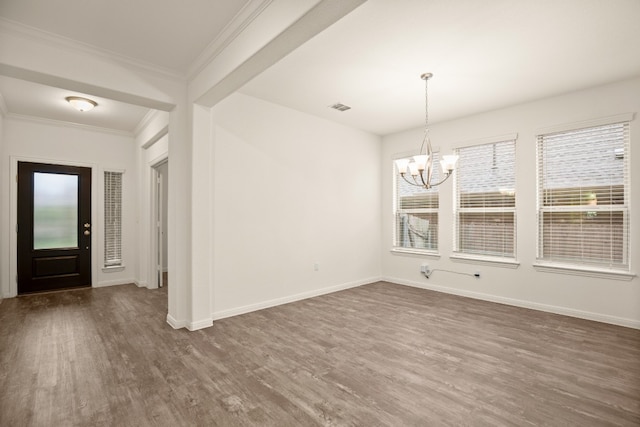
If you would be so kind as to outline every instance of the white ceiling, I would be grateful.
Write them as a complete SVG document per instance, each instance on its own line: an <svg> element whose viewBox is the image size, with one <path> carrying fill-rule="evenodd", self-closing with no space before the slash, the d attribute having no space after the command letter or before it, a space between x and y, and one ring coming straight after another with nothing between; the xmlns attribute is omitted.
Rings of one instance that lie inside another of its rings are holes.
<svg viewBox="0 0 640 427"><path fill-rule="evenodd" d="M37 117L53 120L73 123L106 129L127 132L133 132L137 126L148 113L150 109L87 94L79 93L12 78L0 75L0 92L5 100L8 111L15 115ZM64 99L68 96L83 96L96 101L98 105L92 111L80 112L75 109Z"/></svg>
<svg viewBox="0 0 640 427"><path fill-rule="evenodd" d="M241 92L381 135L419 126L424 122L424 83L419 77L424 71L435 73L429 84L430 120L441 121L551 96L640 75L640 0L369 0L364 4L248 83ZM188 4L172 0L0 0L0 17L62 36L184 76L201 53L248 2L243 0L189 0ZM98 98L99 108L81 115L59 100L76 94L0 76L0 91L10 112L131 131L148 110ZM327 108L337 101L353 108L343 113Z"/></svg>
<svg viewBox="0 0 640 427"><path fill-rule="evenodd" d="M435 74L429 82L429 113L431 121L441 121L521 103L640 75L640 0L370 0L246 85L241 92L381 135L421 126L424 122L424 83L419 77L424 71ZM340 112L326 107L338 102L351 106L351 110Z"/></svg>
<svg viewBox="0 0 640 427"><path fill-rule="evenodd" d="M168 0L0 0L0 16L51 33L84 43L94 47L141 61L184 75L195 60L244 6L249 0L190 0L186 1Z"/></svg>
<svg viewBox="0 0 640 427"><path fill-rule="evenodd" d="M250 0L190 0L186 3L170 0L0 0L0 17L12 24L24 25L54 36L69 39L108 54L125 57L141 64L183 77L197 58ZM149 111L149 109L91 95L73 92L7 77L0 75L0 91L9 112L13 114L38 117L128 132L132 132ZM88 112L78 112L63 100L67 96L86 96L98 102L98 107Z"/></svg>

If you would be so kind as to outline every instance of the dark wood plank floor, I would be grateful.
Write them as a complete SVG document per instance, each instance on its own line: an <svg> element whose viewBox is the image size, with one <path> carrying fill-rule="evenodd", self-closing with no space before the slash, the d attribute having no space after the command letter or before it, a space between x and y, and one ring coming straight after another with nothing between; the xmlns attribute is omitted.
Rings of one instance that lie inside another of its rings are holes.
<svg viewBox="0 0 640 427"><path fill-rule="evenodd" d="M504 425L599 426L640 425L640 331L380 282L365 286L215 322L212 328L194 332L172 329L166 322L166 289L146 290L130 285L15 298L0 303L0 426L65 426L69 425L158 426L207 425L230 426L333 426Z"/></svg>

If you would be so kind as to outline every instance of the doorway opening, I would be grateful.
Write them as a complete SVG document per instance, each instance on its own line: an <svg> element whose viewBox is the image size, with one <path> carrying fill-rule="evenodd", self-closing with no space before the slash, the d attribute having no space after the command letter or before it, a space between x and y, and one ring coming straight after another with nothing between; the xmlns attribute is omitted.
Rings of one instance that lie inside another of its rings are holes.
<svg viewBox="0 0 640 427"><path fill-rule="evenodd" d="M154 280L159 288L168 286L168 231L167 227L168 209L168 193L169 163L167 159L160 163L153 166L153 197L152 206L154 230L153 230L155 245L153 256L154 264Z"/></svg>

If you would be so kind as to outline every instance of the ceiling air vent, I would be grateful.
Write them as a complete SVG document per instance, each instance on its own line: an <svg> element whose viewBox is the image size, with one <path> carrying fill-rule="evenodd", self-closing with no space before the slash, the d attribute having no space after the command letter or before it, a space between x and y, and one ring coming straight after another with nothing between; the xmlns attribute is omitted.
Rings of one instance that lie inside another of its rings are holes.
<svg viewBox="0 0 640 427"><path fill-rule="evenodd" d="M352 108L348 106L341 103L336 103L330 106L330 108L343 112Z"/></svg>

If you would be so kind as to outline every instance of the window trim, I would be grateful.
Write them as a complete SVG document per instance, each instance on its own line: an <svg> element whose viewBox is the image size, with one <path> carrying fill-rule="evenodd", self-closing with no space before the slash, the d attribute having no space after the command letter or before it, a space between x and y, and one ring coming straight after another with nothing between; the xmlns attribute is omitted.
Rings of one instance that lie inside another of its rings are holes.
<svg viewBox="0 0 640 427"><path fill-rule="evenodd" d="M506 209L502 208L490 208L486 209L478 208L459 208L458 180L459 176L458 171L454 171L453 196L453 247L450 259L455 260L472 262L516 268L519 266L517 244L518 241L517 236L518 229L517 222L517 174L514 170L514 177L516 192L515 200L513 208ZM514 249L513 256L505 256L467 253L459 250L459 227L458 214L462 213L485 212L491 211L498 212L513 212L514 224L513 231ZM516 151L514 161L517 165L517 151L518 133L511 133L495 136L480 138L458 144L455 150L457 154L461 148L462 149L485 145L496 144L504 142L513 142Z"/></svg>
<svg viewBox="0 0 640 427"><path fill-rule="evenodd" d="M101 229L102 233L101 256L100 258L101 268L103 272L107 273L123 271L126 267L124 261L122 239L123 216L124 202L124 175L126 171L125 169L112 168L103 168L102 173L102 205L101 214L103 223ZM121 256L119 264L108 264L106 261L106 248L107 234L106 201L107 197L106 190L106 173L113 173L120 174L121 183L120 218L121 233L120 236L120 246Z"/></svg>
<svg viewBox="0 0 640 427"><path fill-rule="evenodd" d="M586 128L610 125L626 122L631 122L635 117L635 113L623 113L621 114L595 119L585 120L577 122L565 123L542 128L537 129L535 132L536 141L540 135L578 130Z"/></svg>
<svg viewBox="0 0 640 427"><path fill-rule="evenodd" d="M630 253L626 253L627 265L627 270L608 268L587 263L573 263L561 260L555 261L541 258L540 253L541 249L540 222L540 214L543 210L540 205L541 201L540 191L541 187L541 178L540 173L541 165L539 141L542 136L550 134L575 131L596 127L627 123L631 131L631 122L635 117L635 113L623 113L616 115L556 125L537 129L535 133L536 147L536 256L533 266L536 271L584 276L597 278L621 280L630 280L637 275L632 272L632 258ZM589 207L576 206L574 207L555 207L556 211L565 211L569 212L582 211L591 211L598 210L609 211L613 209L593 206ZM630 216L631 210L630 190L631 180L630 177L625 183L625 190L626 209L618 209ZM626 229L624 235L624 239L630 239L632 234ZM625 224L625 228L630 228L630 217ZM630 241L625 250L631 250ZM631 139L627 144L631 149ZM632 167L628 162L628 168Z"/></svg>
<svg viewBox="0 0 640 427"><path fill-rule="evenodd" d="M403 255L415 255L427 257L436 259L440 259L442 255L438 252L435 252L431 250L427 250L415 248L393 247L389 250L392 254Z"/></svg>
<svg viewBox="0 0 640 427"><path fill-rule="evenodd" d="M400 246L396 246L396 240L397 226L396 222L398 213L397 180L402 179L397 172L395 162L396 160L411 157L417 154L415 150L394 153L391 157L392 181L392 239L390 252L396 254L402 254L419 255L433 257L439 259L441 255L439 251L440 245L438 244L435 249L413 248L404 247ZM436 230L436 241L439 243L439 230L440 208L440 191L436 187L436 193L438 196L438 208L427 208L428 210L420 209L421 213L426 213L435 212L438 216L438 227ZM440 147L433 147L433 153L440 154ZM436 164L436 168L440 164ZM408 211L406 209L402 211Z"/></svg>
<svg viewBox="0 0 640 427"><path fill-rule="evenodd" d="M475 255L463 253L455 253L449 256L450 259L455 262L460 262L472 264L484 265L516 269L520 266L520 262L514 258L508 258L487 256Z"/></svg>
<svg viewBox="0 0 640 427"><path fill-rule="evenodd" d="M541 260L537 260L533 265L535 270L541 272L576 275L595 278L619 280L624 281L630 281L637 276L635 273L622 271L623 270L611 270L600 268L591 268L587 266L581 266L572 264L568 264L556 262L552 263Z"/></svg>

